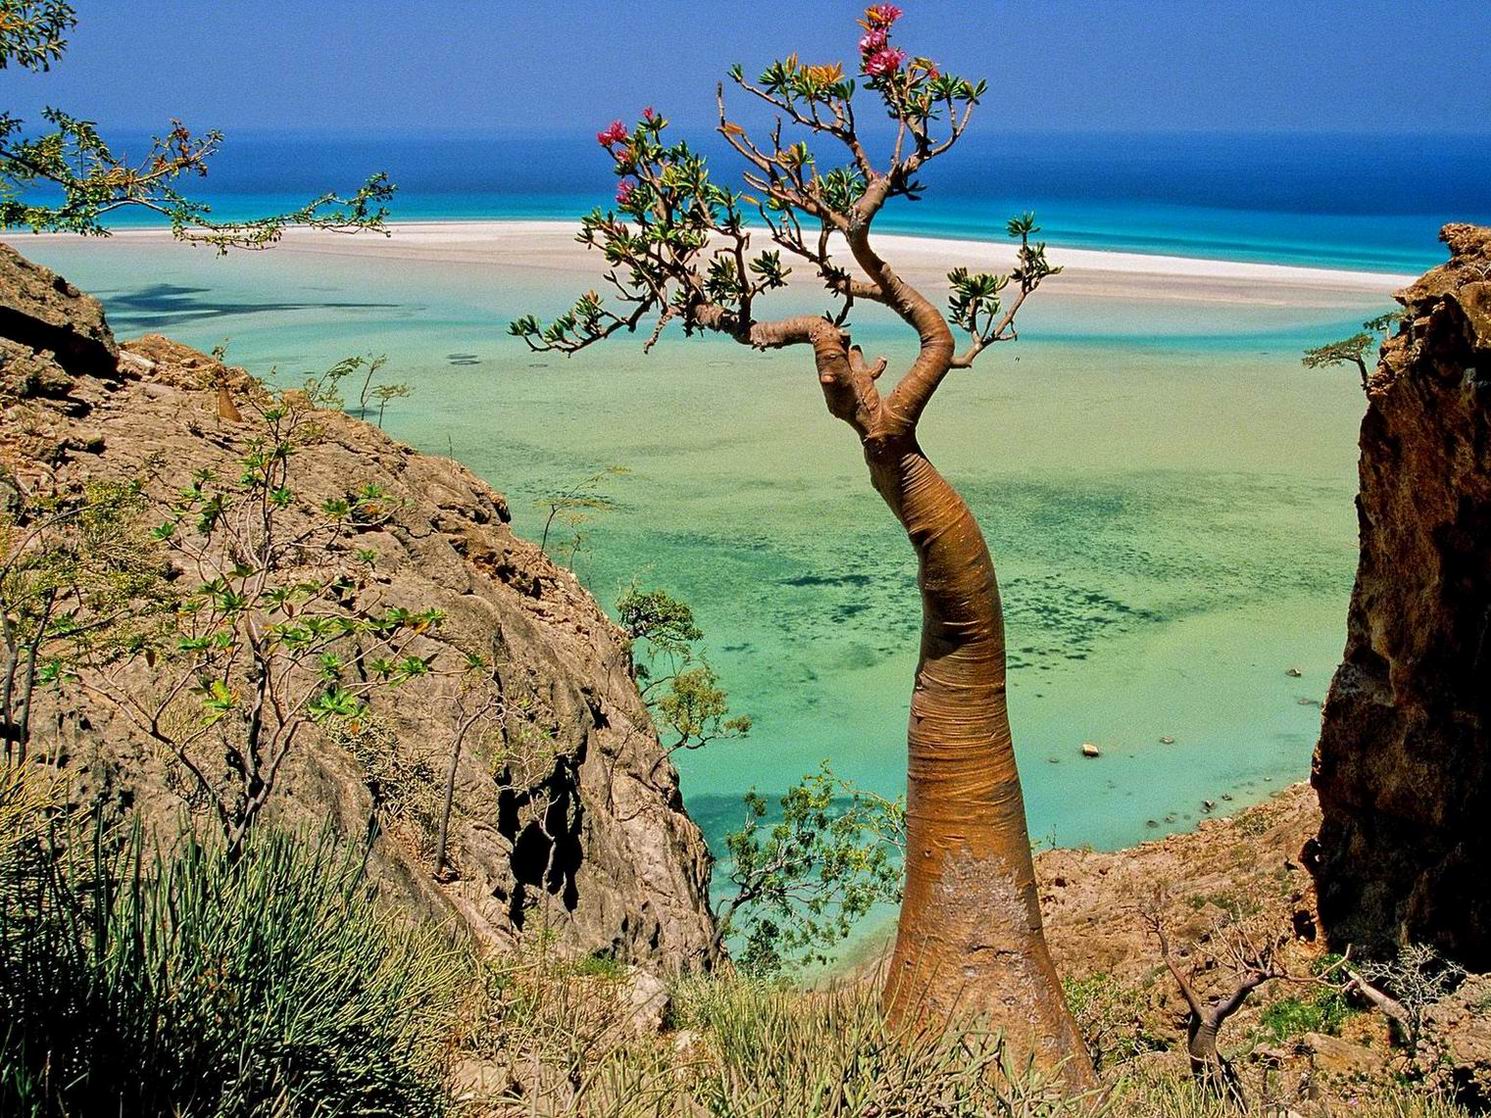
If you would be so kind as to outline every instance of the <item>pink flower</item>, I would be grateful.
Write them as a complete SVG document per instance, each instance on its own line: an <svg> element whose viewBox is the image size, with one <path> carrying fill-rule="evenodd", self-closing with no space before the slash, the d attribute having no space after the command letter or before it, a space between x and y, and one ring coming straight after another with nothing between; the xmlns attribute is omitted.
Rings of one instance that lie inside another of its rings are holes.
<svg viewBox="0 0 1491 1118"><path fill-rule="evenodd" d="M651 122L654 118L656 114L654 108L651 106L646 106L643 111L643 116L647 121Z"/></svg>
<svg viewBox="0 0 1491 1118"><path fill-rule="evenodd" d="M859 45L862 55L868 56L875 54L887 46L888 39L886 30L882 28L875 28L868 31L861 39Z"/></svg>
<svg viewBox="0 0 1491 1118"><path fill-rule="evenodd" d="M866 58L863 63L863 71L872 77L883 77L898 71L906 57L905 52L896 48L884 48Z"/></svg>
<svg viewBox="0 0 1491 1118"><path fill-rule="evenodd" d="M637 184L632 179L623 179L618 185L615 197L618 204L623 206L627 205L628 201Z"/></svg>
<svg viewBox="0 0 1491 1118"><path fill-rule="evenodd" d="M888 28L903 15L902 9L892 4L878 4L867 8L865 15L866 20L872 28Z"/></svg>
<svg viewBox="0 0 1491 1118"><path fill-rule="evenodd" d="M597 142L608 148L614 144L625 141L628 137L628 131L620 120L616 120L606 129L596 134Z"/></svg>

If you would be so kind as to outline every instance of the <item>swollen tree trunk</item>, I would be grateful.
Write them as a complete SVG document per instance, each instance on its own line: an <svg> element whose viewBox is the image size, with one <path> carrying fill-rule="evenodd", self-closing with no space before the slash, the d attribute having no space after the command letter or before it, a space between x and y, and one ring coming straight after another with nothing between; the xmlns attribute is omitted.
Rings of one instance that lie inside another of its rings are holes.
<svg viewBox="0 0 1491 1118"><path fill-rule="evenodd" d="M1234 1069L1218 1050L1219 1029L1244 1005L1254 989L1275 978L1283 977L1283 972L1275 969L1270 955L1263 956L1249 966L1230 994L1208 1002L1204 1001L1172 955L1162 916L1157 911L1147 919L1159 942L1163 961L1177 984L1188 1008L1187 1051L1194 1080L1207 1091L1226 1099L1244 1113L1247 1109L1241 1082Z"/></svg>
<svg viewBox="0 0 1491 1118"><path fill-rule="evenodd" d="M1189 1018L1187 1050L1193 1077L1202 1088L1229 1101L1240 1109L1245 1109L1245 1101L1241 1085L1234 1068L1220 1053L1217 1046L1220 1028L1223 1022L1215 1014L1193 1012Z"/></svg>
<svg viewBox="0 0 1491 1118"><path fill-rule="evenodd" d="M965 1014L1002 1030L1018 1055L1031 1054L1044 1069L1061 1065L1063 1077L1076 1088L1092 1086L1092 1071L1045 943L1024 807L1007 714L1003 618L993 564L982 533L965 502L924 456L912 434L865 447L873 482L905 528L918 557L923 609L922 639L909 720L906 882L897 938L884 996L892 1023L941 1025Z"/></svg>
<svg viewBox="0 0 1491 1118"><path fill-rule="evenodd" d="M905 529L918 558L923 614L922 643L910 710L905 888L896 941L882 1000L892 1026L936 1030L974 1025L1000 1031L1018 1068L1027 1057L1044 1072L1057 1072L1072 1093L1096 1088L1095 1072L1065 999L1045 942L1023 801L1008 722L1003 618L993 564L981 531L965 502L928 460L916 440L917 420L952 363L951 338L939 313L860 244L859 263L900 299L923 337L922 353L889 396L882 398L876 385L885 362L870 366L842 333L821 320L805 324L829 413L849 424L860 437L873 484Z"/></svg>

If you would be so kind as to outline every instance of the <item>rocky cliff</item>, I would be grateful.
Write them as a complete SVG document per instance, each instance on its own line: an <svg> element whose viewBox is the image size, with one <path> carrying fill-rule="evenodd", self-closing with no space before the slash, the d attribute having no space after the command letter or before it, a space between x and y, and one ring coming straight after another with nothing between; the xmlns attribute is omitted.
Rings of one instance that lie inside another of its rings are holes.
<svg viewBox="0 0 1491 1118"><path fill-rule="evenodd" d="M1452 258L1397 295L1405 316L1367 384L1368 403L1360 434L1360 562L1349 611L1347 646L1328 694L1312 777L1324 814L1313 859L1322 923L1333 944L1380 953L1403 941L1426 941L1475 969L1491 968L1491 229L1452 224L1441 231Z"/></svg>
<svg viewBox="0 0 1491 1118"><path fill-rule="evenodd" d="M449 867L437 877L431 857L434 825L430 799L438 794L463 712L456 680L424 678L378 696L358 742L317 731L297 751L275 791L271 813L282 823L315 826L328 818L354 836L379 823L375 856L384 878L421 907L458 915L482 940L501 943L542 928L570 952L597 952L664 970L707 966L713 927L706 901L710 859L700 832L683 810L676 773L664 755L630 675L623 637L573 577L511 531L503 497L452 460L421 455L347 414L329 410L316 416L318 437L295 454L296 498L310 508L369 484L378 487L386 514L360 532L356 546L372 556L378 598L410 610L439 609L447 616L431 642L482 652L497 667L504 706L523 716L466 740L456 773ZM150 478L150 486L173 493L201 468L232 476L256 431L230 402L264 390L245 373L161 336L116 345L97 302L0 245L0 519L16 516L28 494L76 491L90 480ZM171 761L121 718L65 687L40 697L32 722L36 753L57 760L80 800L104 798L164 824L188 809L173 788Z"/></svg>

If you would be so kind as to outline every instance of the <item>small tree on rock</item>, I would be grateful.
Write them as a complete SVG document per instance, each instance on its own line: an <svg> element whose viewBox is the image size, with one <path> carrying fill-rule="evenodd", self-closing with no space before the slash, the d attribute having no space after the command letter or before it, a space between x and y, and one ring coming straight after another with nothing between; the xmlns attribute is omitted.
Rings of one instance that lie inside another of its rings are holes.
<svg viewBox="0 0 1491 1118"><path fill-rule="evenodd" d="M71 490L26 495L7 513L0 513L0 653L4 656L0 679L0 736L4 741L6 760L25 761L30 744L36 687L54 685L59 676L61 647L101 639L124 643L148 639L159 623L160 611L170 599L170 589L159 568L158 557L138 522L148 503L138 483L97 480Z"/></svg>
<svg viewBox="0 0 1491 1118"><path fill-rule="evenodd" d="M694 645L705 636L695 621L692 609L688 604L660 589L643 590L633 583L619 598L616 605L619 625L628 638L629 670L644 697L656 686L668 681L692 659Z"/></svg>
<svg viewBox="0 0 1491 1118"><path fill-rule="evenodd" d="M572 537L568 542L570 549L568 561L571 567L584 539L583 527L594 513L614 510L616 502L605 487L611 479L629 474L629 468L618 465L611 465L566 486L536 501L534 506L547 512L539 547L547 553L551 530L557 522L574 529Z"/></svg>
<svg viewBox="0 0 1491 1118"><path fill-rule="evenodd" d="M1306 350L1302 358L1302 365L1312 369L1351 364L1358 369L1362 387L1366 389L1369 372L1367 355L1381 345L1384 339L1402 320L1402 312L1389 312L1364 322L1362 331L1348 337Z"/></svg>
<svg viewBox="0 0 1491 1118"><path fill-rule="evenodd" d="M66 585L43 639L45 677L118 711L138 732L164 749L183 775L179 789L188 802L206 808L221 825L230 853L236 853L277 786L283 767L315 725L365 716L369 695L434 671L438 647L422 643L444 619L438 610L415 611L381 603L370 576L375 553L354 546L357 534L387 522L387 496L375 487L354 488L315 507L296 492L293 464L300 447L321 437L315 410L301 393L270 394L260 391L247 399L252 422L235 475L200 468L173 497L159 496L150 481L140 485L140 518L154 516L155 568L168 570L173 593L148 601L141 590L113 611L127 623L101 624L100 605L75 578Z"/></svg>
<svg viewBox="0 0 1491 1118"><path fill-rule="evenodd" d="M716 740L743 738L749 733L754 722L749 715L730 713L729 698L715 670L694 647L704 636L687 604L659 589L642 590L634 584L616 602L620 627L627 636L630 673L649 708L660 735L663 752L651 770L653 776L666 758L681 749L696 750Z"/></svg>
<svg viewBox="0 0 1491 1118"><path fill-rule="evenodd" d="M1230 979L1213 995L1208 997L1197 988L1195 975L1183 967L1173 951L1163 915L1157 905L1142 916L1158 943L1163 961L1179 989L1187 1007L1187 1051L1193 1076L1207 1091L1226 1098L1245 1110L1241 1083L1233 1067L1218 1050L1218 1038L1224 1023L1240 1010L1254 991L1271 981L1289 977L1279 955L1284 941L1260 920L1230 919L1211 933L1214 955L1210 962Z"/></svg>

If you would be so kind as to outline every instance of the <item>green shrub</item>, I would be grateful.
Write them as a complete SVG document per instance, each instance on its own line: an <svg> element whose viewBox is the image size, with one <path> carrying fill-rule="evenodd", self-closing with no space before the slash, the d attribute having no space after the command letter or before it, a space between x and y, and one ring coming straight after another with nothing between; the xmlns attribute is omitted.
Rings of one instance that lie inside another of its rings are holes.
<svg viewBox="0 0 1491 1118"><path fill-rule="evenodd" d="M1260 1017L1260 1024L1278 1042L1308 1032L1319 1032L1323 1016L1317 1005L1292 997L1287 997L1271 1004L1264 1009Z"/></svg>
<svg viewBox="0 0 1491 1118"><path fill-rule="evenodd" d="M173 853L148 856L138 829L111 855L103 829L67 850L59 841L37 843L5 859L0 905L0 1113L30 1115L176 1114L198 1116L281 1114L431 1115L443 1112L446 1098L445 1053L467 971L465 951L436 930L407 927L382 908L366 875L363 852L341 846L327 834L311 840L265 830L253 835L236 858L187 836Z"/></svg>
<svg viewBox="0 0 1491 1118"><path fill-rule="evenodd" d="M1168 1046L1166 1040L1148 1030L1144 1018L1147 1002L1144 990L1121 982L1109 974L1101 972L1085 976L1068 978L1064 983L1065 999L1099 1072L1133 1059L1145 1052L1163 1050Z"/></svg>
<svg viewBox="0 0 1491 1118"><path fill-rule="evenodd" d="M1278 1042L1309 1032L1338 1035L1343 1024L1354 1012L1338 991L1326 991L1311 1001L1293 997L1287 997L1269 1004L1260 1015L1260 1024Z"/></svg>
<svg viewBox="0 0 1491 1118"><path fill-rule="evenodd" d="M625 965L613 957L602 954L590 954L579 959L572 965L575 975L617 981L626 978L627 970Z"/></svg>

